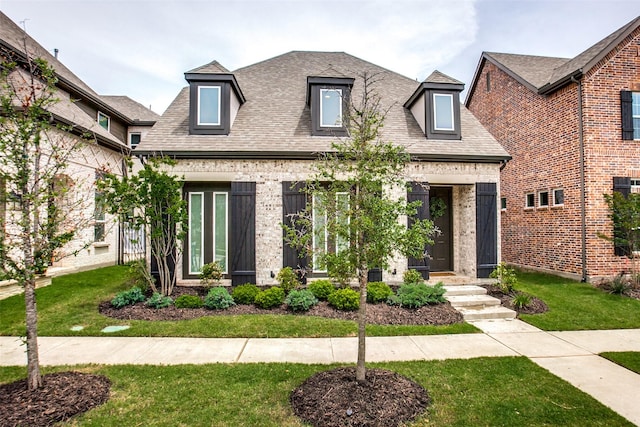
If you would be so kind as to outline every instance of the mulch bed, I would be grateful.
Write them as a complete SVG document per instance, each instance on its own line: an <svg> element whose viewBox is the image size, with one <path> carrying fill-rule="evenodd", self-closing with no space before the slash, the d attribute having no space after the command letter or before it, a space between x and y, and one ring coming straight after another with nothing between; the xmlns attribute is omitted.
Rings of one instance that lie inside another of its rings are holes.
<svg viewBox="0 0 640 427"><path fill-rule="evenodd" d="M487 290L487 294L500 300L503 307L505 307L515 311L519 314L540 314L548 311L548 306L543 301L536 297L532 297L530 304L526 307L517 308L513 305L512 300L519 291L513 291L512 293L506 294L500 290L500 288L496 285L482 285Z"/></svg>
<svg viewBox="0 0 640 427"><path fill-rule="evenodd" d="M105 376L70 371L43 375L44 386L38 390L28 391L26 379L7 384L0 385L0 426L4 427L25 426L35 427L50 426L58 422L66 420L78 414L83 413L106 402L109 398L111 381Z"/></svg>
<svg viewBox="0 0 640 427"><path fill-rule="evenodd" d="M210 310L205 308L193 309L170 307L159 309L150 308L141 303L116 309L112 307L109 301L104 301L99 306L99 313L112 318L123 320L148 320L152 321L165 320L185 320L208 316L224 315L269 314L308 316L315 316L336 319L357 321L357 311L341 311L333 308L323 301L306 312L293 312L284 305L271 309L261 309L253 305L236 305L224 310ZM463 316L448 303L425 306L418 309L408 309L382 303L378 304L367 304L367 323L381 325L445 325L463 322ZM174 299L178 296L185 294L198 295L203 296L205 292L201 287L176 287L172 296Z"/></svg>
<svg viewBox="0 0 640 427"><path fill-rule="evenodd" d="M337 426L397 426L414 419L425 411L430 403L430 398L426 390L418 384L394 372L380 369L367 369L365 383L359 384L355 378L355 367L345 367L318 373L312 376L290 394L290 400L294 413L304 421L314 426L332 427Z"/></svg>

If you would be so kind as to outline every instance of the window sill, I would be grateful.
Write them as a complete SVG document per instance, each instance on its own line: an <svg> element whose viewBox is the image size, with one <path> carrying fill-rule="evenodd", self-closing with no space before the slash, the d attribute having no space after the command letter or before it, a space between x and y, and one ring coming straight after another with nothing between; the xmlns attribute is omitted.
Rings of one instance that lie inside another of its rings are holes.
<svg viewBox="0 0 640 427"><path fill-rule="evenodd" d="M93 247L98 248L109 247L110 245L109 243L103 242L94 242L92 245Z"/></svg>

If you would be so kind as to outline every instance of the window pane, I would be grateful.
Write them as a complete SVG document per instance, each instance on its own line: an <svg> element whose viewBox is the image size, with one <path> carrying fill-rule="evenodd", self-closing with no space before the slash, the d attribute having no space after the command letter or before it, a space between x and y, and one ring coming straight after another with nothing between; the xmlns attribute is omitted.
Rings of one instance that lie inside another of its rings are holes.
<svg viewBox="0 0 640 427"><path fill-rule="evenodd" d="M549 204L549 193L547 192L540 192L539 195L539 206L548 206Z"/></svg>
<svg viewBox="0 0 640 427"><path fill-rule="evenodd" d="M203 242L203 193L189 193L189 247L190 251L189 256L189 273L194 274L199 273L203 264L204 259Z"/></svg>
<svg viewBox="0 0 640 427"><path fill-rule="evenodd" d="M104 114L100 112L98 112L98 122L100 126L107 130L109 130L110 118Z"/></svg>
<svg viewBox="0 0 640 427"><path fill-rule="evenodd" d="M319 261L322 254L326 253L327 249L327 241L326 216L326 211L323 207L321 202L318 199L320 198L314 196L313 203L313 271L323 271L319 265Z"/></svg>
<svg viewBox="0 0 640 427"><path fill-rule="evenodd" d="M434 94L434 121L436 130L454 130L453 119L453 95Z"/></svg>
<svg viewBox="0 0 640 427"><path fill-rule="evenodd" d="M201 87L198 88L199 93L198 116L198 125L220 125L220 87Z"/></svg>
<svg viewBox="0 0 640 427"><path fill-rule="evenodd" d="M227 271L227 193L215 193L214 196L215 209L214 218L214 246L215 260L222 266L224 271Z"/></svg>
<svg viewBox="0 0 640 427"><path fill-rule="evenodd" d="M633 119L634 135L634 139L640 139L640 117L636 118L635 116Z"/></svg>
<svg viewBox="0 0 640 427"><path fill-rule="evenodd" d="M349 222L348 212L349 208L349 193L336 193L336 211L337 221L340 226L341 231L349 231L345 229ZM336 251L339 252L343 250L348 248L349 242L348 235L337 235L336 238Z"/></svg>
<svg viewBox="0 0 640 427"><path fill-rule="evenodd" d="M130 135L130 145L133 149L134 148L140 143L141 139L141 134L137 133L133 133L131 134Z"/></svg>
<svg viewBox="0 0 640 427"><path fill-rule="evenodd" d="M632 93L632 113L634 117L640 117L640 92L636 92Z"/></svg>
<svg viewBox="0 0 640 427"><path fill-rule="evenodd" d="M526 195L526 207L533 207L534 205L534 194L532 193Z"/></svg>
<svg viewBox="0 0 640 427"><path fill-rule="evenodd" d="M560 205L564 204L564 197L563 190L561 189L556 189L558 190L554 190L554 205Z"/></svg>
<svg viewBox="0 0 640 427"><path fill-rule="evenodd" d="M342 127L342 90L338 89L321 89L320 92L320 117L321 127Z"/></svg>

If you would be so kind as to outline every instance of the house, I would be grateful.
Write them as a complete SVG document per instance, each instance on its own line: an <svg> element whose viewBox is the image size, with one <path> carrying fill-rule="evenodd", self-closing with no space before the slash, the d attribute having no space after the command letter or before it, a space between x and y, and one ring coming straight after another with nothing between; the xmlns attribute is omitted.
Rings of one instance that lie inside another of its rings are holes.
<svg viewBox="0 0 640 427"><path fill-rule="evenodd" d="M76 235L74 240L56 252L51 260L53 269L84 269L113 264L125 259L131 249L125 246L125 230L111 218L104 214L96 202L99 198L94 185L97 177L106 170L121 174L124 156L128 156L132 149L149 130L158 117L156 113L127 97L117 96L100 96L58 60L56 56L39 44L0 11L0 63L6 61L17 62L19 71L29 58L43 58L53 67L58 78L56 96L59 100L51 108L55 122L67 126L67 130L54 129L47 134L48 142L54 145L76 142L88 134L90 139L70 160L64 175L56 178L73 190L62 199L52 202L67 207L66 216L72 208L78 218L82 218L84 227ZM12 197L16 197L15 189L8 182L0 181L0 193L1 197L0 220L4 231L11 228L11 223L16 217L12 210Z"/></svg>
<svg viewBox="0 0 640 427"><path fill-rule="evenodd" d="M594 281L629 269L629 260L622 249L599 236L611 236L613 228L603 195L618 191L625 193L640 190L640 17L635 19L573 58L559 58L514 54L483 52L466 100L465 105L513 157L501 172L501 188L502 260L511 264L559 274L585 281Z"/></svg>
<svg viewBox="0 0 640 427"><path fill-rule="evenodd" d="M232 285L248 282L264 285L275 283L274 275L283 267L308 267L309 263L283 241L282 224L305 206L306 199L299 186L312 174L312 165L320 153L329 151L336 138L348 137L343 115L349 99L363 96L363 74L376 75L376 90L387 113L382 138L405 146L413 158L405 173L414 190L407 195L403 188L400 196L423 201L422 218L429 217L429 202L436 199L444 214L435 220L441 231L431 252L431 260L396 259L390 270L376 273L377 280L399 281L407 268L419 269L426 278L433 272L449 272L472 277L487 277L499 259L497 197L500 166L510 158L507 153L458 100L464 84L436 71L421 83L345 53L293 51L231 72L215 61L184 73L189 86L184 87L136 150L140 156L166 155L176 159L173 173L185 179L184 196L188 203L189 227L182 258L176 267L179 285L197 279L202 265L215 260L221 262ZM313 271L311 277L323 277L324 271Z"/></svg>

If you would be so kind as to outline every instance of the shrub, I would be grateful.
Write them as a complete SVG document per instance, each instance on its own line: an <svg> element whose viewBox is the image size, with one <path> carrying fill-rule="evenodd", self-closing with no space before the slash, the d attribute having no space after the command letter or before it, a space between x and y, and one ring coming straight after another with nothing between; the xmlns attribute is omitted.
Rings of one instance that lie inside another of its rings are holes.
<svg viewBox="0 0 640 427"><path fill-rule="evenodd" d="M173 304L172 298L168 296L163 296L159 293L155 292L153 294L145 303L147 306L158 309L168 307Z"/></svg>
<svg viewBox="0 0 640 427"><path fill-rule="evenodd" d="M350 288L343 288L335 291L329 295L328 300L329 304L335 308L339 310L348 311L353 311L359 309L359 298L360 296L358 292Z"/></svg>
<svg viewBox="0 0 640 427"><path fill-rule="evenodd" d="M264 309L268 309L273 308L279 306L284 302L285 296L285 292L282 288L278 287L271 287L271 288L261 291L256 295L255 300L255 305L259 307Z"/></svg>
<svg viewBox="0 0 640 427"><path fill-rule="evenodd" d="M622 295L627 295L629 291L632 287L630 281L625 278L624 273L618 273L611 281L605 282L602 286L602 288L611 294Z"/></svg>
<svg viewBox="0 0 640 427"><path fill-rule="evenodd" d="M524 293L518 293L518 294L514 296L511 300L512 305L517 309L522 309L528 307L531 303L533 298L531 295Z"/></svg>
<svg viewBox="0 0 640 427"><path fill-rule="evenodd" d="M219 284L223 276L223 268L219 263L214 261L215 262L208 263L202 266L201 272L199 276L201 284L206 287L210 287Z"/></svg>
<svg viewBox="0 0 640 427"><path fill-rule="evenodd" d="M201 298L195 295L181 295L176 299L174 303L177 308L200 308L203 306L203 302Z"/></svg>
<svg viewBox="0 0 640 427"><path fill-rule="evenodd" d="M253 304L255 300L256 295L261 291L255 284L245 283L247 284L238 285L233 289L231 294L236 304Z"/></svg>
<svg viewBox="0 0 640 427"><path fill-rule="evenodd" d="M298 288L301 284L295 271L290 267L283 267L279 272L276 277L281 289L287 294L292 290Z"/></svg>
<svg viewBox="0 0 640 427"><path fill-rule="evenodd" d="M151 274L147 265L146 260L140 259L142 260L137 260L130 263L129 267L130 283L134 286L139 288L146 294L152 286L154 279Z"/></svg>
<svg viewBox="0 0 640 427"><path fill-rule="evenodd" d="M428 304L435 304L447 302L444 296L445 290L441 282L434 286L430 286L424 283L405 283L399 287L395 295L390 296L388 300L389 304L410 308L418 308Z"/></svg>
<svg viewBox="0 0 640 427"><path fill-rule="evenodd" d="M308 311L312 307L316 305L319 301L312 292L308 289L303 289L299 290L293 290L286 296L285 302L291 310L296 311Z"/></svg>
<svg viewBox="0 0 640 427"><path fill-rule="evenodd" d="M414 269L408 269L410 270L406 270L403 274L403 283L407 284L411 284L424 283L424 278L423 278L421 273L418 271Z"/></svg>
<svg viewBox="0 0 640 427"><path fill-rule="evenodd" d="M209 309L218 309L216 310L226 309L236 304L235 303L233 298L225 287L218 286L210 289L207 294L204 300L204 306Z"/></svg>
<svg viewBox="0 0 640 427"><path fill-rule="evenodd" d="M145 301L145 296L142 290L138 287L133 287L131 289L117 293L115 297L111 300L111 305L116 308L121 308L128 305L132 305L136 303Z"/></svg>
<svg viewBox="0 0 640 427"><path fill-rule="evenodd" d="M333 284L330 280L326 279L320 279L309 283L308 288L318 300L327 300L330 294L336 290L335 286Z"/></svg>
<svg viewBox="0 0 640 427"><path fill-rule="evenodd" d="M385 302L393 293L392 289L384 282L372 282L367 284L367 302L375 304L381 302Z"/></svg>
<svg viewBox="0 0 640 427"><path fill-rule="evenodd" d="M515 270L509 267L505 263L501 263L491 272L490 277L498 279L497 285L504 294L508 294L512 292L514 287L517 283L517 277L515 273Z"/></svg>

